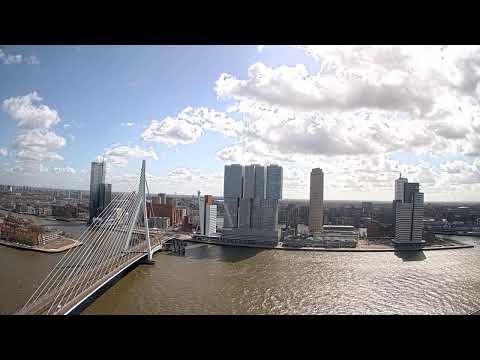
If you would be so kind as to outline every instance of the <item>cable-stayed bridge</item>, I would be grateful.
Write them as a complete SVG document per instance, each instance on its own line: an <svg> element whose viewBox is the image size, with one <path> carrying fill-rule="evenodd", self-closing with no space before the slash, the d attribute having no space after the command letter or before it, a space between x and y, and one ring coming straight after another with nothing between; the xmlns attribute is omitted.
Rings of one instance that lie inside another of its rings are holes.
<svg viewBox="0 0 480 360"><path fill-rule="evenodd" d="M141 173L139 179L128 191L116 195L95 221L80 235L81 246L69 250L58 262L25 304L16 314L69 314L87 301L118 275L140 261L151 261L153 253L161 248L163 242L175 236L165 232L151 233L148 227L146 194L148 185L146 181L145 162L143 159Z"/></svg>

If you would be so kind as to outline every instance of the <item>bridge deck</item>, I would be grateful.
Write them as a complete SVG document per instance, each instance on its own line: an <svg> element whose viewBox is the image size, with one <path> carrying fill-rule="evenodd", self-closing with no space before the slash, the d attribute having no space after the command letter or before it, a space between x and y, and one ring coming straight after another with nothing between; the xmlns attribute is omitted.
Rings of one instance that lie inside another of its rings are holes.
<svg viewBox="0 0 480 360"><path fill-rule="evenodd" d="M131 248L125 253L121 253L105 262L93 267L87 271L69 280L71 287L61 295L66 288L55 289L39 299L31 306L27 309L20 310L17 314L39 314L53 314L60 315L69 313L93 295L97 291L99 290L118 274L147 256L147 244L143 242L138 245ZM166 235L164 236L152 236L151 241L152 252L158 251L161 247L162 241L167 239L171 236ZM60 298L66 296L72 299L65 303L61 303ZM57 304L55 309L54 304Z"/></svg>

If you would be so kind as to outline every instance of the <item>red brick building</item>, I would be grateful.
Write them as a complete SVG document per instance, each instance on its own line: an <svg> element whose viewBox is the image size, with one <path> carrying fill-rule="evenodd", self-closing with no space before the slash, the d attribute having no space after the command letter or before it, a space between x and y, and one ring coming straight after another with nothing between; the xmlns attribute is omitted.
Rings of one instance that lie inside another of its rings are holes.
<svg viewBox="0 0 480 360"><path fill-rule="evenodd" d="M170 220L170 224L173 225L177 224L176 219L176 208L174 205L168 204L162 204L152 203L147 206L147 216L150 217L168 217ZM152 213L153 210L153 215Z"/></svg>

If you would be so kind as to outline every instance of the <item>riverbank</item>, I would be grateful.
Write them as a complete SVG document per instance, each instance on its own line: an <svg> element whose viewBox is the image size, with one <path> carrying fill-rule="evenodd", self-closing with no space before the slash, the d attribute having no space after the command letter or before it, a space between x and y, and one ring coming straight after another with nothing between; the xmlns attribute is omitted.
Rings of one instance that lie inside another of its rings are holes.
<svg viewBox="0 0 480 360"><path fill-rule="evenodd" d="M78 240L66 238L63 237L57 240L54 240L44 245L32 246L26 245L24 244L11 242L3 240L0 240L0 245L26 250L41 252L52 253L58 253L66 251L70 249L81 245L82 243Z"/></svg>
<svg viewBox="0 0 480 360"><path fill-rule="evenodd" d="M238 247L255 248L273 250L302 251L312 251L335 252L386 252L409 251L421 251L444 250L451 250L458 249L473 248L475 245L464 244L440 246L436 246L424 247L420 249L402 250L396 249L392 247L378 248L369 248L365 247L357 248L330 248L308 247L287 247L280 245L274 247L261 245L247 244L235 244L216 241L210 241L192 238L187 240L189 242L201 243L221 246Z"/></svg>
<svg viewBox="0 0 480 360"><path fill-rule="evenodd" d="M65 226L77 226L86 224L86 219L76 218L65 219L51 215L47 216L42 216L30 214L19 213L4 209L0 209L0 215L9 215L29 220L39 226L50 226L54 225Z"/></svg>

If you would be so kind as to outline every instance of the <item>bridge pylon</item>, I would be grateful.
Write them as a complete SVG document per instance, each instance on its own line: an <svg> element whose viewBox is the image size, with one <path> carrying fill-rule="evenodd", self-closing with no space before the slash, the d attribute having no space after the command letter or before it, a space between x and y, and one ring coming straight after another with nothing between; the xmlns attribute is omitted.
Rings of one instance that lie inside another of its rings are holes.
<svg viewBox="0 0 480 360"><path fill-rule="evenodd" d="M141 178L140 176L139 193L143 194L144 222L145 230L145 234L148 246L147 253L148 251L148 261L152 262L152 251L150 239L148 220L146 202L146 161L144 160L142 161Z"/></svg>

